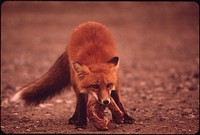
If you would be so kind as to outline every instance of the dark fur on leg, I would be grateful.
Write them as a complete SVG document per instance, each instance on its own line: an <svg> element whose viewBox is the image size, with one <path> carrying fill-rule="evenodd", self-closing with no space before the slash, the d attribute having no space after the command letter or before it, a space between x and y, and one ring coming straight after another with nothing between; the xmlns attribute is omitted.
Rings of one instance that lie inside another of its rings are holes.
<svg viewBox="0 0 200 135"><path fill-rule="evenodd" d="M119 99L119 96L117 91L112 91L111 94L111 96L114 100L122 112L124 112L124 119L123 124L133 124L135 120L127 114L127 113L124 108L122 103ZM115 121L116 117L113 115L112 114L113 121L116 122L116 119ZM120 124L119 122L118 124Z"/></svg>
<svg viewBox="0 0 200 135"><path fill-rule="evenodd" d="M69 118L68 123L69 124L75 124L77 120L78 116L78 112L79 104L77 102L75 111L71 118Z"/></svg>
<svg viewBox="0 0 200 135"><path fill-rule="evenodd" d="M75 122L76 128L86 128L87 124L87 114L86 110L88 99L88 94L82 93L81 92L78 96L78 103L77 103L78 105L77 110L75 112L77 111L78 113L78 115L76 123Z"/></svg>

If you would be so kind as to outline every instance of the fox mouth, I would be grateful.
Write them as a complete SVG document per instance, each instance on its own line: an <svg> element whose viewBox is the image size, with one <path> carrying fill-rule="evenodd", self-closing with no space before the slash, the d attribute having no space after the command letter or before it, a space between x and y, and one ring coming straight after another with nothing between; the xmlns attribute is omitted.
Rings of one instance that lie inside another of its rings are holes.
<svg viewBox="0 0 200 135"><path fill-rule="evenodd" d="M91 96L94 97L99 104L106 106L110 104L111 98L111 97L107 99L101 100L103 99L99 99L97 95L95 93L91 92L87 94L93 95Z"/></svg>
<svg viewBox="0 0 200 135"><path fill-rule="evenodd" d="M99 99L97 100L100 104L105 106L109 105L111 100L109 99L111 98L107 99L103 100L103 101Z"/></svg>

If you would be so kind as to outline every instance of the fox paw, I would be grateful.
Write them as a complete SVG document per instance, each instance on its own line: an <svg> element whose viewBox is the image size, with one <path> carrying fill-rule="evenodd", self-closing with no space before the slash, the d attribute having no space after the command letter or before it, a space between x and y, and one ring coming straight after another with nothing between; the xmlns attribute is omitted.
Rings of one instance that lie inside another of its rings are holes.
<svg viewBox="0 0 200 135"><path fill-rule="evenodd" d="M67 124L74 124L75 125L75 129L82 130L80 129L85 129L87 126L87 122L78 121L76 118L72 117L68 120Z"/></svg>
<svg viewBox="0 0 200 135"><path fill-rule="evenodd" d="M76 118L72 117L70 118L69 119L67 123L68 124L75 124L77 120Z"/></svg>
<svg viewBox="0 0 200 135"><path fill-rule="evenodd" d="M87 127L87 123L83 122L76 122L75 125L76 126L75 129L82 130L80 129L85 129Z"/></svg>
<svg viewBox="0 0 200 135"><path fill-rule="evenodd" d="M124 124L131 124L135 123L135 119L126 114L125 114L123 118L124 118L123 123Z"/></svg>
<svg viewBox="0 0 200 135"><path fill-rule="evenodd" d="M135 119L126 114L124 115L122 120L120 120L115 117L113 117L113 122L114 122L118 124L131 124L135 123Z"/></svg>

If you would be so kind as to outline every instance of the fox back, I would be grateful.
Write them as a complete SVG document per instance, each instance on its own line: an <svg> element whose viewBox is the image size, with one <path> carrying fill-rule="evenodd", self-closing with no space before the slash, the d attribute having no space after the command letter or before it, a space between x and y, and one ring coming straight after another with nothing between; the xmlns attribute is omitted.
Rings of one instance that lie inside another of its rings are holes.
<svg viewBox="0 0 200 135"><path fill-rule="evenodd" d="M116 51L115 46L115 44L112 37L110 33L105 26L99 23L95 22L89 22L82 24L77 28L77 30L76 28L72 34L70 41L68 45L68 49L67 49L69 56L69 60L75 61L85 65L90 65L96 63L94 64L100 63L104 63L111 59L112 57L116 56L115 51Z"/></svg>

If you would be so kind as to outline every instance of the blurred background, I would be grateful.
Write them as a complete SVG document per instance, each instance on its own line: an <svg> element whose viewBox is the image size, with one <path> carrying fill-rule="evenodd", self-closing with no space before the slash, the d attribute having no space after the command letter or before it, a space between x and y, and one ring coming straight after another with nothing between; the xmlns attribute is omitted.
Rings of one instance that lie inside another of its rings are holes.
<svg viewBox="0 0 200 135"><path fill-rule="evenodd" d="M145 107L146 101L151 100L153 103L148 105L149 107L160 98L167 103L171 98L165 98L173 95L177 88L184 89L189 85L194 86L195 91L190 98L193 101L182 104L191 106L192 102L197 109L199 88L198 81L190 81L186 85L184 81L195 76L199 79L199 7L197 3L193 2L70 2L38 1L6 1L1 6L1 94L1 99L4 100L3 105L7 106L8 99L17 89L43 75L65 49L71 34L76 27L80 24L87 21L96 21L102 23L107 26L113 35L115 40L121 61L120 70L122 93L123 98L128 100L125 104L132 115L136 115L136 120L140 120L139 112L135 112L135 108ZM195 125L197 121L190 121ZM181 131L178 130L177 133L185 133ZM189 98L180 94L185 99ZM10 112L9 107L7 111Z"/></svg>
<svg viewBox="0 0 200 135"><path fill-rule="evenodd" d="M198 60L199 30L199 13L198 4L194 2L32 2L15 2L10 1L2 3L1 14L1 53L2 59L1 64L5 67L7 62L16 62L18 66L12 68L20 68L13 71L18 72L21 68L20 61L31 65L33 61L37 61L36 69L31 69L32 74L42 67L42 64L47 64L48 67L52 64L45 61L54 61L64 50L68 42L70 36L74 29L81 23L88 21L96 21L104 24L109 28L112 33L117 45L122 64L123 65L127 66L139 64L144 60L151 60L150 63L158 61L161 65L167 59L174 60L174 59L185 62Z"/></svg>

